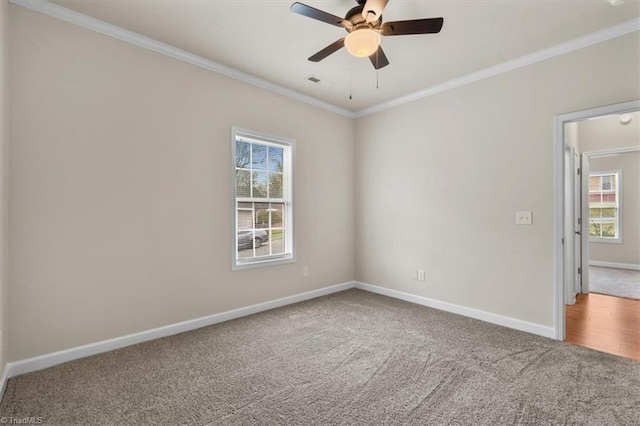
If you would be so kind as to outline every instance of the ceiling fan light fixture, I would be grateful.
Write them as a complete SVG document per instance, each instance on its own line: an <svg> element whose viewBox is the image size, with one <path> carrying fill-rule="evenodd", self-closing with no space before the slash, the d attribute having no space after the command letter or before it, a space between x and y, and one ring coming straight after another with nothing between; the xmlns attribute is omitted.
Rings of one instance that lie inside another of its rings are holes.
<svg viewBox="0 0 640 426"><path fill-rule="evenodd" d="M368 28L355 30L348 34L344 41L345 46L350 54L356 57L366 57L370 56L377 51L379 44L380 46L381 38L378 32Z"/></svg>

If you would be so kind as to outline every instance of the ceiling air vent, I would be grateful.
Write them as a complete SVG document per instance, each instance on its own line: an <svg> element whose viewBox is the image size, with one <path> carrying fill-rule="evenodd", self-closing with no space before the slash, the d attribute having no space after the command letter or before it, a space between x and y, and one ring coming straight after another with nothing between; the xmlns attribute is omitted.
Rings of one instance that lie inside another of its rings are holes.
<svg viewBox="0 0 640 426"><path fill-rule="evenodd" d="M325 80L315 75L310 75L306 77L305 78L305 79L315 84L322 86L329 86L333 85L333 83L327 80Z"/></svg>

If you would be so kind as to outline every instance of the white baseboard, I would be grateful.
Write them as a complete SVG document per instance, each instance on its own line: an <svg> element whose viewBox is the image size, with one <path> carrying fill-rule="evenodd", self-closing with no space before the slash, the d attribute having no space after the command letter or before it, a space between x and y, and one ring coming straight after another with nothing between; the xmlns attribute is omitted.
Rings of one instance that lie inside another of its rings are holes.
<svg viewBox="0 0 640 426"><path fill-rule="evenodd" d="M499 325L518 330L550 338L555 338L555 332L554 328L524 321L500 315L474 309L441 301L398 291L361 282L356 282L355 287L364 290L394 298L441 310Z"/></svg>
<svg viewBox="0 0 640 426"><path fill-rule="evenodd" d="M605 262L590 260L589 263L590 266L594 266L614 268L622 269L635 270L640 270L640 264L627 264L623 263Z"/></svg>
<svg viewBox="0 0 640 426"><path fill-rule="evenodd" d="M0 399L3 394L8 378L54 366L62 363L156 339L173 335L211 325L246 316L284 306L350 289L356 287L353 281L340 284L253 305L186 321L107 340L68 349L6 364L0 385Z"/></svg>
<svg viewBox="0 0 640 426"><path fill-rule="evenodd" d="M0 384L0 403L2 399L4 395L4 393L8 379L8 370L9 370L7 365L5 365L3 369L3 371Z"/></svg>

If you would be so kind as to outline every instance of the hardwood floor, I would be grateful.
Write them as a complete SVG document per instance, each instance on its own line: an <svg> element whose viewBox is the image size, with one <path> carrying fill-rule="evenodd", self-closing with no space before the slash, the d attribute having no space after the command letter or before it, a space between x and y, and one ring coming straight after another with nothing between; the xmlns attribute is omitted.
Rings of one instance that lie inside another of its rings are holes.
<svg viewBox="0 0 640 426"><path fill-rule="evenodd" d="M579 294L575 305L566 305L566 341L575 344L633 359L640 360L640 300L590 293L592 294Z"/></svg>

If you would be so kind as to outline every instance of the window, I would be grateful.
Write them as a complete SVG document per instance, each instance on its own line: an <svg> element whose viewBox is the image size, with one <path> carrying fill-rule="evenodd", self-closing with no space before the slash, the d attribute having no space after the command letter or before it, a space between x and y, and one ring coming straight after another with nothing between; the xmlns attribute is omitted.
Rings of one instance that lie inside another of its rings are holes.
<svg viewBox="0 0 640 426"><path fill-rule="evenodd" d="M292 169L293 147L294 141L262 135L250 131L234 128L232 145L234 168L234 254L233 269L293 260L293 238Z"/></svg>
<svg viewBox="0 0 640 426"><path fill-rule="evenodd" d="M620 217L620 171L612 171L608 172L598 172L590 173L589 180L589 235L591 241L610 242L621 242Z"/></svg>

